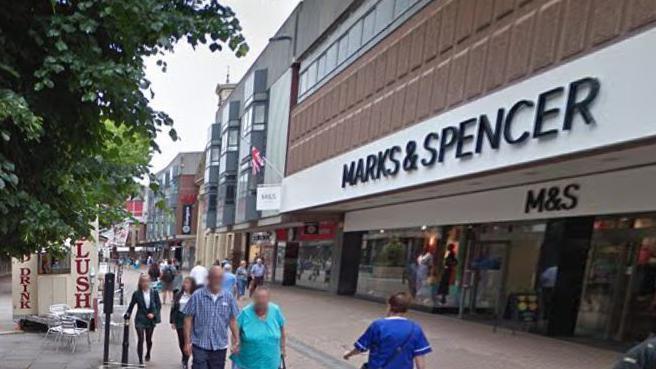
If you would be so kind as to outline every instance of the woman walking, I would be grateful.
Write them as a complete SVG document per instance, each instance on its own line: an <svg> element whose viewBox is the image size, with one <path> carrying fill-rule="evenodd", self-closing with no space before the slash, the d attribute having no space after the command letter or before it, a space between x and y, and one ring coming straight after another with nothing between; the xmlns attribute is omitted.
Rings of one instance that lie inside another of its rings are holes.
<svg viewBox="0 0 656 369"><path fill-rule="evenodd" d="M374 321L354 344L354 349L345 353L343 357L346 361L352 356L369 351L368 368L375 369L413 369L413 364L418 369L427 369L424 356L432 351L430 346L420 326L416 323L407 319L405 315L410 306L412 300L409 294L402 292L392 295L388 300L388 306L387 317Z"/></svg>
<svg viewBox="0 0 656 369"><path fill-rule="evenodd" d="M143 345L145 340L147 348L145 360L149 362L152 346L152 337L155 326L161 321L160 316L161 304L159 294L150 288L150 280L149 276L145 274L141 274L139 278L137 291L133 292L129 306L124 316L125 319L129 319L135 306L137 306L137 310L134 322L138 340L137 349L139 363L143 365Z"/></svg>
<svg viewBox="0 0 656 369"><path fill-rule="evenodd" d="M173 299L173 306L171 307L170 318L171 327L177 332L178 341L181 353L182 353L182 369L187 369L188 367L189 356L184 352L184 320L185 316L183 310L196 288L195 280L191 277L185 277L181 286L181 290L176 293Z"/></svg>
<svg viewBox="0 0 656 369"><path fill-rule="evenodd" d="M246 260L242 260L239 266L236 271L238 296L237 295L237 299L239 299L245 295L247 284L248 286L248 272Z"/></svg>
<svg viewBox="0 0 656 369"><path fill-rule="evenodd" d="M243 309L237 319L240 335L240 348L238 354L232 355L231 359L239 369L280 369L282 359L285 355L285 319L279 307L275 304L271 303L269 290L265 286L260 286L255 291L252 297L254 302Z"/></svg>

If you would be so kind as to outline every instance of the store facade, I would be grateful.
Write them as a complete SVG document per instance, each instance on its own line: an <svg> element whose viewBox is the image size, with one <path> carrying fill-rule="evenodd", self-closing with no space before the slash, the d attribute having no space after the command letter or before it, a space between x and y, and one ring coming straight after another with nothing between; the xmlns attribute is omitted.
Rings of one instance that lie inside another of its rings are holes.
<svg viewBox="0 0 656 369"><path fill-rule="evenodd" d="M624 342L638 341L656 330L655 296L656 274L656 196L652 193L656 172L656 125L652 92L656 75L646 72L654 62L656 5L641 7L634 1L616 1L611 10L600 6L576 7L575 2L555 1L509 2L505 10L462 1L414 2L413 12L385 37L374 40L375 44L313 90L292 111L287 171L282 188L282 212L290 214L343 214L343 221L338 226L330 278L338 280L335 292L383 301L389 294L401 290L413 294L416 308L481 320L510 322L517 319L517 305L532 311L530 330L554 336L573 336ZM386 1L374 2L374 10Z"/></svg>

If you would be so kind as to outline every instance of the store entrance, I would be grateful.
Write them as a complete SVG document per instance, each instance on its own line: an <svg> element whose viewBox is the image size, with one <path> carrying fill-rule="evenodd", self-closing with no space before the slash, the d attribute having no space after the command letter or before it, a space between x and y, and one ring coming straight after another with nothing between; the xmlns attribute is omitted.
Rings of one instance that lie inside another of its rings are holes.
<svg viewBox="0 0 656 369"><path fill-rule="evenodd" d="M466 302L467 311L471 314L475 314L480 317L492 319L501 313L505 294L505 288L510 248L510 242L506 241L475 241L470 244L468 252L468 259L465 265L466 269L465 275L469 277L469 292L466 298Z"/></svg>
<svg viewBox="0 0 656 369"><path fill-rule="evenodd" d="M656 222L653 218L614 218L598 219L595 223L595 227L588 256L576 328L576 335L598 339L616 341L640 341L654 332L656 317Z"/></svg>

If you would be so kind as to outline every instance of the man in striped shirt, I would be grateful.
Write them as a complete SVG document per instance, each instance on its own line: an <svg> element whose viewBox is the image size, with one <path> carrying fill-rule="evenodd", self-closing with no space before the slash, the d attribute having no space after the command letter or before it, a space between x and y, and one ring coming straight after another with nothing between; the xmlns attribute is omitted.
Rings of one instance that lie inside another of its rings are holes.
<svg viewBox="0 0 656 369"><path fill-rule="evenodd" d="M184 327L185 339L185 352L193 357L193 369L224 369L227 351L229 345L228 338L228 329L232 332L231 345L231 353L239 353L239 334L236 321L239 311L236 301L231 293L222 289L223 273L221 266L215 266L210 269L208 276L208 285L196 291L186 305L183 311L185 315Z"/></svg>

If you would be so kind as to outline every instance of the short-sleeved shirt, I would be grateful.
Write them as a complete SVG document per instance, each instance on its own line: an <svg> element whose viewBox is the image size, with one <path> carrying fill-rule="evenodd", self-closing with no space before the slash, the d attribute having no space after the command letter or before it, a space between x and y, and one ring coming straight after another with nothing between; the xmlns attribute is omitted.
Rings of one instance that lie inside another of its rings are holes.
<svg viewBox="0 0 656 369"><path fill-rule="evenodd" d="M215 302L207 286L198 290L193 294L184 308L183 313L187 316L193 316L192 338L192 344L205 350L214 351L224 349L228 347L228 331L230 319L238 317L239 311L235 298L228 291L222 290L218 293L218 297Z"/></svg>
<svg viewBox="0 0 656 369"><path fill-rule="evenodd" d="M237 321L240 328L240 351L238 355L233 355L231 359L235 362L240 369L276 369L280 367L281 355L281 331L285 323L285 319L279 307L275 304L269 303L266 319L260 319L255 312L254 306L251 304L244 308L240 314Z"/></svg>
<svg viewBox="0 0 656 369"><path fill-rule="evenodd" d="M251 268L251 273L253 277L263 277L265 273L265 268L264 264L259 264L255 263L257 264L253 264Z"/></svg>
<svg viewBox="0 0 656 369"><path fill-rule="evenodd" d="M369 367L373 369L385 368L404 369L413 369L413 359L417 356L425 355L432 351L431 347L419 325L407 319L400 317L389 317L374 321L367 329L363 335L356 341L355 348L362 352L369 351ZM397 354L397 349L403 345L401 352Z"/></svg>
<svg viewBox="0 0 656 369"><path fill-rule="evenodd" d="M224 272L223 277L223 290L227 291L231 293L232 293L234 287L236 283L236 277L233 273L229 272Z"/></svg>

